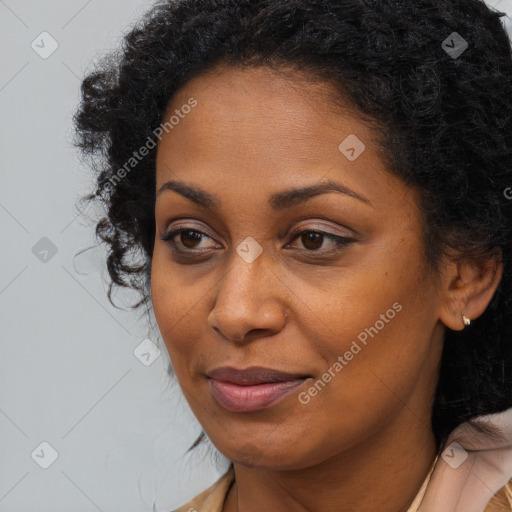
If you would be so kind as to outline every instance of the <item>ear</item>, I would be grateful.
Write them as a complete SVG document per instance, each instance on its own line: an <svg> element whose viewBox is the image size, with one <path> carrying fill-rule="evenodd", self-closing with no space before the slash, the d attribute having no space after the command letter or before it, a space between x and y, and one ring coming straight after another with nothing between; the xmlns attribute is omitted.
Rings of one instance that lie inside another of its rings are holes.
<svg viewBox="0 0 512 512"><path fill-rule="evenodd" d="M442 278L440 319L446 327L456 331L464 329L462 314L471 320L478 318L485 310L494 295L502 276L503 268L501 249L497 248L496 252L490 256L475 258L468 258L461 262L456 263L447 257L443 264Z"/></svg>

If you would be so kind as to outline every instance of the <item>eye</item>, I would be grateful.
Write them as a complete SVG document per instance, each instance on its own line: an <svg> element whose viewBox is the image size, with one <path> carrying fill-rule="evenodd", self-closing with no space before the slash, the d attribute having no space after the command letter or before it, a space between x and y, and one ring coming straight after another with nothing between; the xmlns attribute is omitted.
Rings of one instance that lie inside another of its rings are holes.
<svg viewBox="0 0 512 512"><path fill-rule="evenodd" d="M339 235L335 235L331 233L318 230L308 230L303 230L293 235L292 242L300 237L301 242L307 252L318 252L323 255L334 253L351 243L356 241L356 239ZM331 249L324 250L320 250L323 244L326 239L331 242Z"/></svg>
<svg viewBox="0 0 512 512"><path fill-rule="evenodd" d="M351 243L356 241L356 239L318 230L301 230L293 235L292 242L300 237L305 252L317 252L323 255L335 253ZM201 231L191 228L183 227L166 233L160 240L170 244L177 253L185 253L200 249L199 245L203 239L213 239L205 233ZM326 240L330 242L331 248L326 250L320 250ZM178 241L174 239L179 236Z"/></svg>
<svg viewBox="0 0 512 512"><path fill-rule="evenodd" d="M203 232L191 228L183 227L170 232L161 237L161 240L168 243L178 252L187 252L187 250L193 250L197 249L197 244L204 238L212 238ZM173 239L180 235L178 243ZM180 245L186 248L185 249L179 248Z"/></svg>

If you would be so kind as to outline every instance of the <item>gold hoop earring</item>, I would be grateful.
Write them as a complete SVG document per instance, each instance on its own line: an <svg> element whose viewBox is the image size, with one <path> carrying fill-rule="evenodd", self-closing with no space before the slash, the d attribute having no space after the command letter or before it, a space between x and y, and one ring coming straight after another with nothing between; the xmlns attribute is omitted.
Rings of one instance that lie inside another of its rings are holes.
<svg viewBox="0 0 512 512"><path fill-rule="evenodd" d="M471 320L464 315L464 313L462 313L462 318L464 326L465 327L470 325L471 324Z"/></svg>

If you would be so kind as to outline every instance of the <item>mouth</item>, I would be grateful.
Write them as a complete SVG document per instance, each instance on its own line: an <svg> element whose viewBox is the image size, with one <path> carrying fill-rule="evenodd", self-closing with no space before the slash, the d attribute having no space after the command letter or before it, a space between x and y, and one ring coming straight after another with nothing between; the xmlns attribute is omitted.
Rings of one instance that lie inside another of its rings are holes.
<svg viewBox="0 0 512 512"><path fill-rule="evenodd" d="M251 412L263 409L275 405L303 384L306 380L313 376L294 373L288 373L264 367L252 367L245 369L237 369L229 367L223 367L212 370L208 374L211 393L219 405L232 412Z"/></svg>

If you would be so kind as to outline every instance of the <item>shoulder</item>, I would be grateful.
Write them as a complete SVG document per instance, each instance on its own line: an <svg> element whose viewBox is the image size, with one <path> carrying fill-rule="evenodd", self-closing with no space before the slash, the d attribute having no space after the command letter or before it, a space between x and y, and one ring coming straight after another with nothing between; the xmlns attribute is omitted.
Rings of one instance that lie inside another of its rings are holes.
<svg viewBox="0 0 512 512"><path fill-rule="evenodd" d="M233 465L230 465L227 471L209 487L196 496L185 504L170 512L222 512L222 507L229 490L234 480L234 474ZM486 507L484 512L512 512L512 478L508 483L495 494Z"/></svg>
<svg viewBox="0 0 512 512"><path fill-rule="evenodd" d="M512 512L512 479L510 479L508 483L496 493L493 497L489 502L484 512Z"/></svg>
<svg viewBox="0 0 512 512"><path fill-rule="evenodd" d="M234 471L232 463L226 472L216 481L209 487L196 496L191 500L182 506L172 511L173 512L221 512L226 497L231 486L234 481Z"/></svg>

